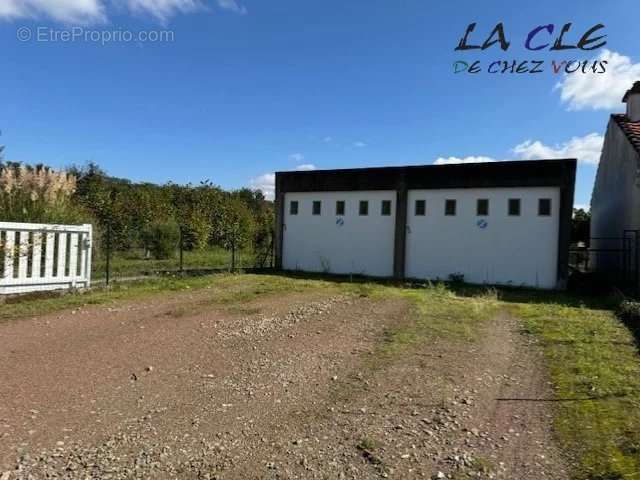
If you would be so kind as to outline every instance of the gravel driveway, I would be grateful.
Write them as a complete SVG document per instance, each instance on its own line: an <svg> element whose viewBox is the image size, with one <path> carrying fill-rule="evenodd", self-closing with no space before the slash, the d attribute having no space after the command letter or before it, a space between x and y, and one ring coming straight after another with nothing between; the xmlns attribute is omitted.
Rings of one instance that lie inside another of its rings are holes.
<svg viewBox="0 0 640 480"><path fill-rule="evenodd" d="M378 300L326 290L262 296L240 304L207 303L205 291L178 293L128 304L94 306L0 325L0 480L19 478L211 478L230 479L273 478L506 478L511 479L568 478L566 465L554 442L551 423L552 398L539 348L520 332L518 320L501 314L482 327L482 338L472 343L441 339L406 352L387 362L373 361L387 327L412 320L412 306L404 299Z"/></svg>

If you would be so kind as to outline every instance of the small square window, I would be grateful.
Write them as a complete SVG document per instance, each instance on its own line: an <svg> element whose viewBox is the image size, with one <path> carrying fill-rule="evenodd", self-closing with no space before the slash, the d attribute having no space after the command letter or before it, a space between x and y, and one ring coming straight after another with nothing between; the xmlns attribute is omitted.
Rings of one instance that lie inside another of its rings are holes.
<svg viewBox="0 0 640 480"><path fill-rule="evenodd" d="M390 216L391 214L391 201L389 200L383 200L381 204L381 215L384 216Z"/></svg>
<svg viewBox="0 0 640 480"><path fill-rule="evenodd" d="M519 216L521 211L521 204L520 199L509 199L508 206L508 215L511 216Z"/></svg>
<svg viewBox="0 0 640 480"><path fill-rule="evenodd" d="M297 215L298 213L298 201L291 201L290 204L290 215Z"/></svg>
<svg viewBox="0 0 640 480"><path fill-rule="evenodd" d="M416 200L415 203L415 215L418 216L424 216L426 212L426 201L424 200Z"/></svg>
<svg viewBox="0 0 640 480"><path fill-rule="evenodd" d="M446 200L445 201L445 215L448 216L454 216L456 215L456 211L457 201L454 199L448 199Z"/></svg>
<svg viewBox="0 0 640 480"><path fill-rule="evenodd" d="M343 201L336 201L336 215L339 216L344 216L345 214L345 202Z"/></svg>
<svg viewBox="0 0 640 480"><path fill-rule="evenodd" d="M541 216L550 216L551 214L551 199L539 199L538 211L538 215Z"/></svg>
<svg viewBox="0 0 640 480"><path fill-rule="evenodd" d="M321 215L321 201L313 201L312 214L315 215Z"/></svg>
<svg viewBox="0 0 640 480"><path fill-rule="evenodd" d="M477 216L488 216L489 214L489 200L487 199L478 199L477 202Z"/></svg>
<svg viewBox="0 0 640 480"><path fill-rule="evenodd" d="M368 214L368 201L364 200L359 202L359 215L362 216L367 216Z"/></svg>

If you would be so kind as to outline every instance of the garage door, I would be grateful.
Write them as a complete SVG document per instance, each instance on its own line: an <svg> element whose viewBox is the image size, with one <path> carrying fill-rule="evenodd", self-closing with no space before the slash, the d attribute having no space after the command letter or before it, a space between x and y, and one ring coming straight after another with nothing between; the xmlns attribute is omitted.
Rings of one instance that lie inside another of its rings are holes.
<svg viewBox="0 0 640 480"><path fill-rule="evenodd" d="M358 274L383 277L392 276L393 272L394 238L396 199L396 191L360 191L348 192L287 193L285 197L283 243L283 269L342 274Z"/></svg>
<svg viewBox="0 0 640 480"><path fill-rule="evenodd" d="M406 276L410 278L447 280L453 275L464 278L466 282L549 288L556 288L559 226L559 188L501 188L493 189L412 190L408 194Z"/></svg>

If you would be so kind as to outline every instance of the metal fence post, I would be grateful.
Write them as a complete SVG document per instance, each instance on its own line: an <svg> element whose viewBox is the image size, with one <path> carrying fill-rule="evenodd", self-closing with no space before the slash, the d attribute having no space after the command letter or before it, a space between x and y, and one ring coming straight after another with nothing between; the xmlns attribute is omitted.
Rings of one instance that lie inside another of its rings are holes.
<svg viewBox="0 0 640 480"><path fill-rule="evenodd" d="M634 230L634 239L635 255L634 254L635 265L634 266L636 271L635 272L634 278L636 290L636 294L640 296L640 240L640 236L638 230Z"/></svg>
<svg viewBox="0 0 640 480"><path fill-rule="evenodd" d="M112 239L112 235L113 213L116 195L116 190L112 189L110 193L110 201L109 218L107 224L107 235L106 256L106 274L105 281L107 286L110 284L111 270Z"/></svg>
<svg viewBox="0 0 640 480"><path fill-rule="evenodd" d="M270 268L273 269L275 265L274 263L275 257L275 244L274 240L275 236L275 231L272 231L270 240L269 249L270 264Z"/></svg>
<svg viewBox="0 0 640 480"><path fill-rule="evenodd" d="M179 230L179 268L180 274L183 274L183 253L184 249L183 240L183 229L182 225L180 225Z"/></svg>
<svg viewBox="0 0 640 480"><path fill-rule="evenodd" d="M106 270L105 275L106 273L105 280L107 287L110 282L110 269L111 247L111 222L110 219L107 225L106 240Z"/></svg>
<svg viewBox="0 0 640 480"><path fill-rule="evenodd" d="M235 256L236 256L235 247L236 245L235 236L234 234L234 239L233 237L231 248L232 252L232 256L231 261L232 259L231 267L231 271L234 272L235 270L235 265L236 261Z"/></svg>

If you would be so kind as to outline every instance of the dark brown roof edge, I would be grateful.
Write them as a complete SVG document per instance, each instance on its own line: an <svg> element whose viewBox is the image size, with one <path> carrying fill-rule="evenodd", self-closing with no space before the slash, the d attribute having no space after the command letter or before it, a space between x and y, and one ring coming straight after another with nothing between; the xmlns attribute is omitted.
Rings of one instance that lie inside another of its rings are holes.
<svg viewBox="0 0 640 480"><path fill-rule="evenodd" d="M337 173L347 174L348 173L378 173L430 169L458 169L463 170L472 168L475 169L482 166L494 166L499 165L503 168L511 166L524 169L528 167L540 165L542 163L556 163L577 162L576 158L563 158L559 159L518 160L499 160L492 162L485 162L463 163L439 164L405 165L399 166L364 167L337 169L294 170L280 171L274 172L277 174L286 174L307 175Z"/></svg>
<svg viewBox="0 0 640 480"><path fill-rule="evenodd" d="M577 163L577 159L555 159L551 160L511 161L459 164L389 167L281 172L276 172L276 193L295 192L332 191L397 190L402 188L419 189L472 188L540 186L558 186L573 185Z"/></svg>

